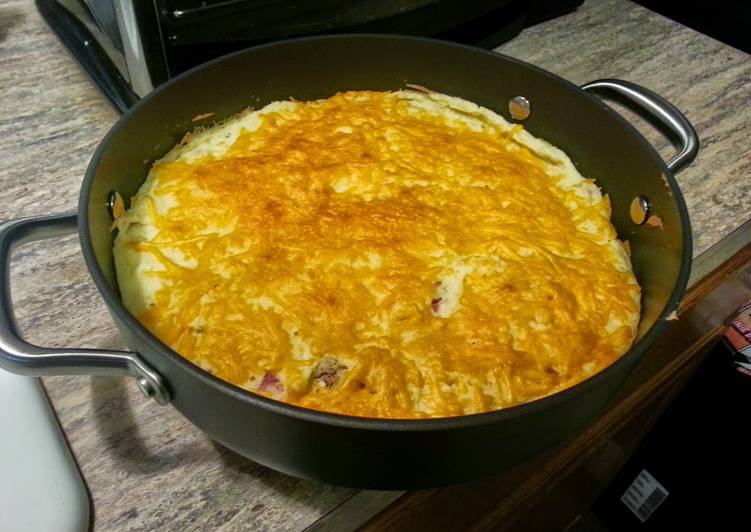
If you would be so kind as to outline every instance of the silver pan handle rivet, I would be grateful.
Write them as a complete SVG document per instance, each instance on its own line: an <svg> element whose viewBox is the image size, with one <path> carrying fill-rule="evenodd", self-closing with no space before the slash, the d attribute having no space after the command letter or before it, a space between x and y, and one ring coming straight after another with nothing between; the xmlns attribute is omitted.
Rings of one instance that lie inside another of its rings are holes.
<svg viewBox="0 0 751 532"><path fill-rule="evenodd" d="M115 205L117 198L117 192L113 190L109 192L107 203L107 207L109 211L110 215L114 220L115 217L115 212L114 214Z"/></svg>
<svg viewBox="0 0 751 532"><path fill-rule="evenodd" d="M531 112L531 105L528 99L523 96L515 96L509 100L508 106L511 117L515 120L524 120L528 118Z"/></svg>
<svg viewBox="0 0 751 532"><path fill-rule="evenodd" d="M642 225L648 218L650 209L650 205L648 200L645 196L639 195L632 200L630 207L630 217L632 222L637 225Z"/></svg>
<svg viewBox="0 0 751 532"><path fill-rule="evenodd" d="M150 398L154 397L155 391L151 383L144 377L137 377L136 382L137 386L142 393L146 396Z"/></svg>

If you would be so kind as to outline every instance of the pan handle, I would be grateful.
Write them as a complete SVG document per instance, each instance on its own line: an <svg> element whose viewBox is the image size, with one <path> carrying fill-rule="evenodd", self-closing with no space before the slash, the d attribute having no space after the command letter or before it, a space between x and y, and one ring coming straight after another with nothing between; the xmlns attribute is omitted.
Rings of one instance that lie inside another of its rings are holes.
<svg viewBox="0 0 751 532"><path fill-rule="evenodd" d="M584 90L598 95L609 96L615 96L626 104L631 104L635 111L639 112L646 118L657 125L661 125L667 128L668 136L677 141L679 152L667 163L667 167L674 173L680 172L694 160L698 152L699 146L699 138L694 128L685 115L672 104L661 96L646 88L631 82L614 79L603 79L590 82L580 86Z"/></svg>
<svg viewBox="0 0 751 532"><path fill-rule="evenodd" d="M140 389L159 404L167 404L170 400L170 394L161 376L151 368L134 352L91 349L58 349L39 347L24 340L18 330L13 310L9 282L10 257L14 248L25 243L55 237L74 232L77 228L77 213L62 214L15 219L0 224L0 367L13 373L32 376L59 375L133 375Z"/></svg>

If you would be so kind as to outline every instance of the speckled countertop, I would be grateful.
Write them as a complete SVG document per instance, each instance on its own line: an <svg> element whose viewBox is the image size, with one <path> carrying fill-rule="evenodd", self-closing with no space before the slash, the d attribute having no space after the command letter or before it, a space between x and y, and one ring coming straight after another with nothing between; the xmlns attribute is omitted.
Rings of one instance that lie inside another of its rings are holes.
<svg viewBox="0 0 751 532"><path fill-rule="evenodd" d="M302 530L326 514L334 516L344 508L354 517L327 521L354 525L355 514L366 514L394 495L337 488L288 477L257 465L216 445L172 409L159 407L142 397L129 379L76 377L56 377L43 379L92 496L95 530L186 530L190 529L247 530ZM529 29L498 50L550 70L578 84L602 77L618 77L640 83L662 94L686 112L702 139L701 155L678 177L692 218L696 257L751 217L751 64L750 56L623 0L588 0L577 12ZM4 0L0 8L0 219L70 210L75 207L81 179L95 146L118 117L48 30L28 0ZM25 246L14 256L12 282L19 324L29 339L42 345L125 348L85 270L75 236ZM650 129L643 130L665 156L672 152L666 141Z"/></svg>

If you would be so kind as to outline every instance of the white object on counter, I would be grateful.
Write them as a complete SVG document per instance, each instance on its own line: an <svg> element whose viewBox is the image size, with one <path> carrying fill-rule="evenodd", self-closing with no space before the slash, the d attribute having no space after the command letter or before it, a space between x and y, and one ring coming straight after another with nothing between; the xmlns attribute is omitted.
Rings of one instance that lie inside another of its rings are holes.
<svg viewBox="0 0 751 532"><path fill-rule="evenodd" d="M39 379L19 376L0 370L0 528L4 532L32 532L47 531L76 532L89 530L89 498L79 471Z"/></svg>

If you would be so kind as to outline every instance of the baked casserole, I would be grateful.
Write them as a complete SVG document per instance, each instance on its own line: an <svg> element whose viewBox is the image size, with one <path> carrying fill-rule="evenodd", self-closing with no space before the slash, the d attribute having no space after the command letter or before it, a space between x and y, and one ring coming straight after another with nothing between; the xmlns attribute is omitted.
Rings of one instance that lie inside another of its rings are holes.
<svg viewBox="0 0 751 532"><path fill-rule="evenodd" d="M584 179L564 152L491 111L467 101L431 91L403 90L392 92L351 91L318 102L278 101L257 110L249 109L209 129L197 130L155 164L125 213L116 219L115 260L122 301L141 323L176 352L220 378L248 390L303 407L349 415L388 418L445 417L500 409L555 393L600 371L628 350L636 334L640 311L640 291L627 254L612 225L609 200L591 179Z"/></svg>

